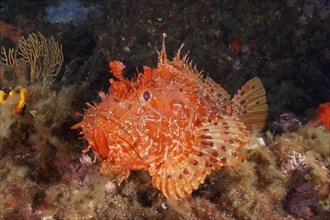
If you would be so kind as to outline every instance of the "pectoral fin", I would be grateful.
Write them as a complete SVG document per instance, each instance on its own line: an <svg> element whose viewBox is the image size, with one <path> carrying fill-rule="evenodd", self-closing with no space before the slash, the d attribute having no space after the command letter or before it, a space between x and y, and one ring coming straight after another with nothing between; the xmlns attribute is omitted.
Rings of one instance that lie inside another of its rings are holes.
<svg viewBox="0 0 330 220"><path fill-rule="evenodd" d="M215 121L205 123L194 132L194 145L192 148L188 149L181 154L173 158L168 158L154 169L150 169L149 172L152 176L152 183L157 188L167 197L175 199L181 199L186 197L192 193L192 191L198 188L200 184L204 183L206 177L214 170L219 169L224 166L231 165L238 161L240 153L240 149L248 143L249 139L249 133L243 123L239 121L236 117L225 116Z"/></svg>
<svg viewBox="0 0 330 220"><path fill-rule="evenodd" d="M185 198L192 193L192 191L198 188L200 184L204 183L206 176L210 174L213 168L205 166L205 160L200 158L193 152L187 155L181 154L174 158L170 158L164 161L164 163L160 164L154 172L149 171L152 176L152 184L162 192L166 197L176 199L176 200Z"/></svg>
<svg viewBox="0 0 330 220"><path fill-rule="evenodd" d="M114 164L110 161L105 160L103 161L102 161L100 169L101 174L104 175L109 176L111 180L112 178L118 185L122 184L120 183L129 176L130 171L127 167L123 166L119 166Z"/></svg>
<svg viewBox="0 0 330 220"><path fill-rule="evenodd" d="M242 122L235 117L229 116L224 116L216 120L211 122L205 123L199 128L194 132L195 139L195 143L193 149L200 154L202 154L208 164L212 164L212 169L218 169L224 166L229 166L235 164L238 160L241 153L241 148L247 145L249 141L250 137L250 133Z"/></svg>

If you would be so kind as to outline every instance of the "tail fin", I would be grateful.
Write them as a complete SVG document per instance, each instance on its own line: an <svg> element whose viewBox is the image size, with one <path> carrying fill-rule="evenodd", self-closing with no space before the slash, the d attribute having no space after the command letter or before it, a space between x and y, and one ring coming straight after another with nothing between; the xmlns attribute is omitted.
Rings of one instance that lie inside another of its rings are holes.
<svg viewBox="0 0 330 220"><path fill-rule="evenodd" d="M246 82L242 87L235 95L232 100L232 107L233 111L232 115L237 117L244 123L247 128L251 131L255 128L261 130L264 126L267 118L268 110L267 102L266 97L265 90L260 80L256 77Z"/></svg>

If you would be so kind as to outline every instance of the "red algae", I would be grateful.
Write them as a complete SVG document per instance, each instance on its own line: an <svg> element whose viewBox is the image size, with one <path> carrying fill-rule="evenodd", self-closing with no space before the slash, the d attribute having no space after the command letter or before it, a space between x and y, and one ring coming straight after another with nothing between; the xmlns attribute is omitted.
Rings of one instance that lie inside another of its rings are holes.
<svg viewBox="0 0 330 220"><path fill-rule="evenodd" d="M325 103L321 104L320 104L316 111L316 120L320 122L323 125L330 131L330 102Z"/></svg>
<svg viewBox="0 0 330 220"><path fill-rule="evenodd" d="M234 40L234 42L233 40L229 46L231 50L232 49L236 54L239 54L241 50L241 45L239 41L238 40Z"/></svg>
<svg viewBox="0 0 330 220"><path fill-rule="evenodd" d="M13 25L5 22L1 20L0 21L0 36L3 36L9 39L13 42L17 42L21 37L21 30L16 27Z"/></svg>

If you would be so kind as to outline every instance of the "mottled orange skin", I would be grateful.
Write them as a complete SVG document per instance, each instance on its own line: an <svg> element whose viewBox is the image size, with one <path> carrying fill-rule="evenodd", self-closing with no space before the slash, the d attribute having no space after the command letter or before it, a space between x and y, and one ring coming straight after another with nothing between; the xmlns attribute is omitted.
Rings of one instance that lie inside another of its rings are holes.
<svg viewBox="0 0 330 220"><path fill-rule="evenodd" d="M123 78L122 69L124 67L122 63L115 61L111 61L110 66L114 75L121 81L117 81L111 80L110 94L105 96L102 102L88 109L85 113L84 120L79 125L83 130L84 135L93 151L101 158L115 165L122 166L130 170L147 170L163 161L165 157L173 157L192 147L192 136L194 128L200 125L202 121L213 120L220 112L217 107L216 103L212 102L208 94L203 93L199 76L195 75L183 74L179 69L174 69L169 72L166 65L160 65L155 69L144 67L144 74L139 74L136 81L127 81ZM148 91L151 95L150 100L146 101L143 96L144 91Z"/></svg>
<svg viewBox="0 0 330 220"><path fill-rule="evenodd" d="M187 62L187 56L180 57L180 48L176 56L170 62L167 58L163 40L163 48L159 54L157 68L144 67L143 73L139 73L135 79L127 80L123 73L124 65L117 61L111 61L109 65L112 73L118 80L110 79L111 86L108 94L100 93L101 102L89 107L84 114L83 120L72 128L82 128L82 133L89 144L87 150L91 148L101 161L101 172L105 174L115 174L119 183L128 176L130 170L148 170L153 177L152 182L167 197L178 199L185 198L202 183L211 172L224 166L233 164L239 157L241 148L247 145L249 138L249 130L254 127L263 128L267 114L267 107L264 89L259 79L255 78L246 83L238 93L231 100L229 94L220 86L207 76L204 80L198 71Z"/></svg>

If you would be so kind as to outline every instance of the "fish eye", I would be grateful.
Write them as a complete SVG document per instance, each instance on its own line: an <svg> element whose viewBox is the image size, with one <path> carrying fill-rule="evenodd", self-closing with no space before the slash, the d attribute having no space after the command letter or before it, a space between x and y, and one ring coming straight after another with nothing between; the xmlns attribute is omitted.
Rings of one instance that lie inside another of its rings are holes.
<svg viewBox="0 0 330 220"><path fill-rule="evenodd" d="M143 96L143 97L145 101L149 101L149 100L151 96L151 95L149 91L144 91Z"/></svg>

